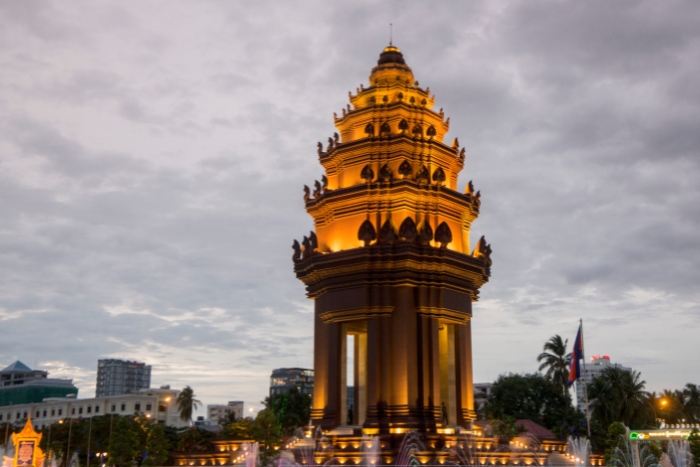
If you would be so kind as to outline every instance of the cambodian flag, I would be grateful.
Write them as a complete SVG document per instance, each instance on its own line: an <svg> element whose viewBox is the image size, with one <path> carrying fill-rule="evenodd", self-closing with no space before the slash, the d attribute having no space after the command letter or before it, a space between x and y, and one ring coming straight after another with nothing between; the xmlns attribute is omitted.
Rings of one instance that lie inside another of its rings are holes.
<svg viewBox="0 0 700 467"><path fill-rule="evenodd" d="M569 388L577 379L581 377L580 364L580 360L583 359L583 350L582 329L582 325L581 323L576 337L571 355L571 361L569 371L568 384Z"/></svg>

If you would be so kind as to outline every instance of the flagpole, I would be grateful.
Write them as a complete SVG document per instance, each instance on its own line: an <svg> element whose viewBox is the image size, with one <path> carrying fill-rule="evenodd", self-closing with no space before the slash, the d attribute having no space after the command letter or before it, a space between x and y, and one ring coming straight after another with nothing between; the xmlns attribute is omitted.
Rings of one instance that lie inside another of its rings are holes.
<svg viewBox="0 0 700 467"><path fill-rule="evenodd" d="M586 408L586 416L588 436L590 440L591 435L590 422L590 413L588 396L587 392L586 371L585 367L586 361L585 356L584 335L583 328L582 319L580 319L581 339L581 350L583 362L583 382L585 398Z"/></svg>

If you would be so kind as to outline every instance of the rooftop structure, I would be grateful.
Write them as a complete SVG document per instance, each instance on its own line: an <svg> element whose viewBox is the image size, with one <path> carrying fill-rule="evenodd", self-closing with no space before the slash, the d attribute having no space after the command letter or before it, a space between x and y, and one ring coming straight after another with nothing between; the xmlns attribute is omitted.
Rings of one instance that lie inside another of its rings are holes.
<svg viewBox="0 0 700 467"><path fill-rule="evenodd" d="M48 378L48 372L41 370L33 370L19 360L0 371L0 406L23 404L41 401L45 398L54 397L65 397L69 395L77 395L78 390L69 379Z"/></svg>
<svg viewBox="0 0 700 467"><path fill-rule="evenodd" d="M314 390L314 370L301 368L279 368L273 370L270 379L270 396L282 394L289 392L292 388L296 388L301 394L312 395Z"/></svg>

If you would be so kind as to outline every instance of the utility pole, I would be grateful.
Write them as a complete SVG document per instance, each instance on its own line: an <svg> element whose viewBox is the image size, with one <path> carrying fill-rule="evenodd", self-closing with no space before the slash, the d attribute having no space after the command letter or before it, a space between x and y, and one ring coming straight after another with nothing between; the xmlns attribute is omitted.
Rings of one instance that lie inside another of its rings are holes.
<svg viewBox="0 0 700 467"><path fill-rule="evenodd" d="M65 467L70 467L69 465L70 457L69 459L70 451L70 446L72 431L72 417L70 417L69 426L69 433L67 446L66 453L66 462Z"/></svg>
<svg viewBox="0 0 700 467"><path fill-rule="evenodd" d="M89 432L88 436L87 453L87 458L86 467L90 467L90 457L91 437L92 417L90 417L89 422Z"/></svg>
<svg viewBox="0 0 700 467"><path fill-rule="evenodd" d="M45 458L44 459L44 467L46 467L48 460L48 463L49 467L50 467L51 445L51 438L52 424L53 424L51 419L50 418L49 425L49 429L47 445L47 454Z"/></svg>
<svg viewBox="0 0 700 467"><path fill-rule="evenodd" d="M114 412L112 409L110 416L110 431L108 449L108 459L107 457L108 463L111 459L110 454L111 454L112 450L112 438L113 418ZM109 405L109 400L108 403Z"/></svg>

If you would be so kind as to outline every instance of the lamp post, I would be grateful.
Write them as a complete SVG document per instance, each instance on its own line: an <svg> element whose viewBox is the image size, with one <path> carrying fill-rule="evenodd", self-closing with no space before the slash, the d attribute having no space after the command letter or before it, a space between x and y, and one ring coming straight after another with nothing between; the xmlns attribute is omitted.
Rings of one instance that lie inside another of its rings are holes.
<svg viewBox="0 0 700 467"><path fill-rule="evenodd" d="M105 455L107 456L107 460L109 461L109 453L111 452L112 448L112 438L113 420L114 410L113 408L110 412L110 426L109 439L108 448L107 446L108 451ZM107 404L110 404L110 401L108 399Z"/></svg>
<svg viewBox="0 0 700 467"><path fill-rule="evenodd" d="M665 398L664 398L660 400L661 409L662 411L665 410L668 405L668 400ZM662 419L665 425L666 421L665 419L666 418Z"/></svg>
<svg viewBox="0 0 700 467"><path fill-rule="evenodd" d="M87 458L86 467L90 467L90 457L91 437L92 417L92 415L89 419L89 431L88 435L87 454Z"/></svg>
<svg viewBox="0 0 700 467"><path fill-rule="evenodd" d="M651 406L654 413L656 423L657 422L665 422L665 419L658 418L658 414L656 408L656 404L652 402ZM659 400L660 408L662 410L665 408L668 403L668 399L663 398Z"/></svg>
<svg viewBox="0 0 700 467"><path fill-rule="evenodd" d="M10 424L9 419L9 414L8 416L8 420L5 424L6 426L6 430L5 437L4 446L7 447L9 432L9 428Z"/></svg>

